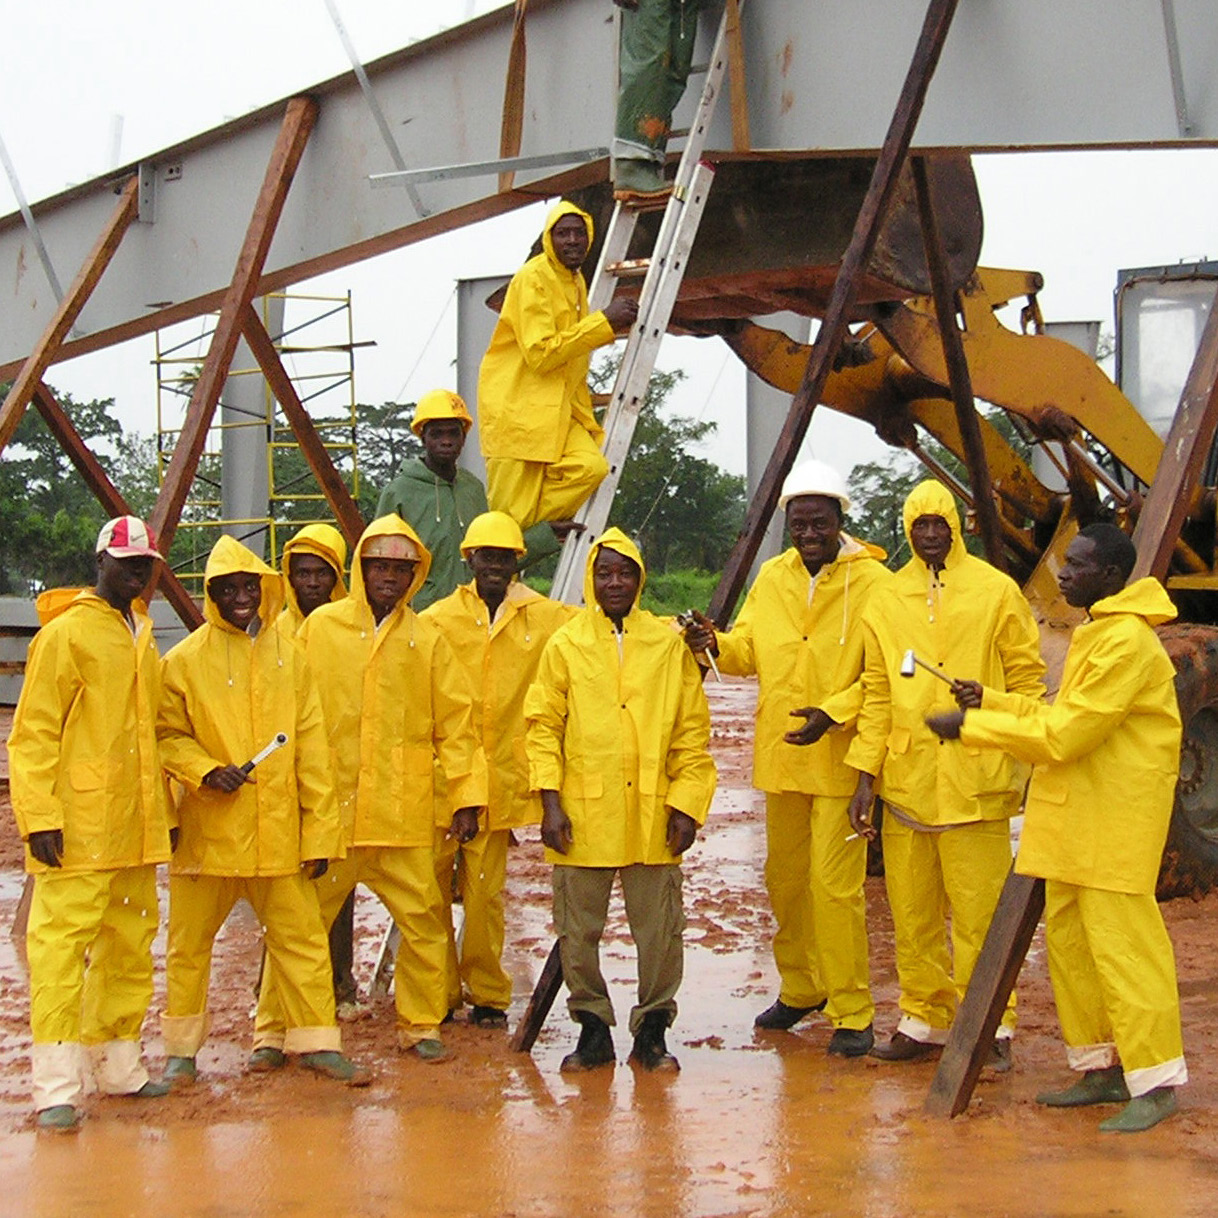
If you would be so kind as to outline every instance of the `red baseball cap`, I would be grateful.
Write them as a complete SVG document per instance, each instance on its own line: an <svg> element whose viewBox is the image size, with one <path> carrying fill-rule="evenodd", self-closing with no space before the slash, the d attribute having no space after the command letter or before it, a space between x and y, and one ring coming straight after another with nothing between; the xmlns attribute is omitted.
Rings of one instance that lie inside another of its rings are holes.
<svg viewBox="0 0 1218 1218"><path fill-rule="evenodd" d="M96 546L96 553L106 553L118 559L138 557L161 558L156 546L156 539L152 529L142 520L134 516L121 516L107 522L100 531Z"/></svg>

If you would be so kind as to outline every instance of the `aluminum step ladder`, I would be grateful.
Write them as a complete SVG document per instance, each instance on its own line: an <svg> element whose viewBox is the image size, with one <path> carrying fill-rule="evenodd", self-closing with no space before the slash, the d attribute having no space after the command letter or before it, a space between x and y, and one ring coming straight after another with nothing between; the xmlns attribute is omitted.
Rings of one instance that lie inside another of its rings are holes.
<svg viewBox="0 0 1218 1218"><path fill-rule="evenodd" d="M582 600L583 574L591 544L607 527L614 498L662 341L673 310L714 175L714 167L702 161L709 125L722 90L728 65L728 10L725 6L706 73L704 85L650 259L626 262L626 256L639 214L650 207L622 201L616 203L589 293L589 310L603 310L612 298L619 279L645 271L637 320L629 334L611 394L604 425L606 435L603 452L609 464L609 473L574 518L585 527L582 533L571 533L564 543L550 595L557 600L576 605Z"/></svg>

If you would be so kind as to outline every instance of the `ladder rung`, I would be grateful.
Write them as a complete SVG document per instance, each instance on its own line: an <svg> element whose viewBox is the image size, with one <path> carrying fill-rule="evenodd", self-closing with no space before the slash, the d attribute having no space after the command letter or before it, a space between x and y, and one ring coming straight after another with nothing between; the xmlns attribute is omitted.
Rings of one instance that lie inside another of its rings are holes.
<svg viewBox="0 0 1218 1218"><path fill-rule="evenodd" d="M651 264L651 258L637 258L611 263L605 267L605 272L618 278L636 278L644 276Z"/></svg>
<svg viewBox="0 0 1218 1218"><path fill-rule="evenodd" d="M689 75L698 75L705 74L711 68L711 62L707 61L699 64L692 64L689 70Z"/></svg>

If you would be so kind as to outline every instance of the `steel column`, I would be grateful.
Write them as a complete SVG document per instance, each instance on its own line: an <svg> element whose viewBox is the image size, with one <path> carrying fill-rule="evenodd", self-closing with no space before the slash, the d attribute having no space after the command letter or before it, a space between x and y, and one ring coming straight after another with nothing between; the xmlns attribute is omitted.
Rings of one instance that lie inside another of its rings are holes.
<svg viewBox="0 0 1218 1218"><path fill-rule="evenodd" d="M324 493L348 545L353 548L364 530L364 523L361 513L341 475L333 464L325 445L284 367L272 339L252 305L247 305L242 318L242 333L296 437L302 452Z"/></svg>

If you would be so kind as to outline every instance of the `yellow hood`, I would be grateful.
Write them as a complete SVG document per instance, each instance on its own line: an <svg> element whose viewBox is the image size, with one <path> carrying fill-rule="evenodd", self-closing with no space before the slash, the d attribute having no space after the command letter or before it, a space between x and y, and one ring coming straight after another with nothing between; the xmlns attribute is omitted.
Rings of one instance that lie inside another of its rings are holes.
<svg viewBox="0 0 1218 1218"><path fill-rule="evenodd" d="M219 539L209 555L205 570L205 587L209 587L212 579L231 574L246 573L260 576L262 597L258 613L260 621L265 624L273 622L281 610L284 602L283 581L277 572L235 538L225 535ZM203 609L206 622L230 631L236 629L223 619L209 591L205 596Z"/></svg>
<svg viewBox="0 0 1218 1218"><path fill-rule="evenodd" d="M364 605L368 604L362 573L361 562L365 545L375 537L399 535L408 538L418 549L420 558L416 565L413 579L401 603L408 604L426 581L431 564L431 554L413 529L395 513L377 518L369 524L357 542L351 566L351 596Z"/></svg>
<svg viewBox="0 0 1218 1218"><path fill-rule="evenodd" d="M1177 610L1159 580L1147 577L1135 581L1111 596L1097 601L1090 609L1092 619L1120 613L1129 613L1142 617L1150 626L1159 626L1177 618Z"/></svg>
<svg viewBox="0 0 1218 1218"><path fill-rule="evenodd" d="M580 217L585 224L590 247L593 240L594 225L591 216L573 203L563 200L554 206L548 214L545 223L542 238L543 249L548 260L556 268L568 274L579 273L569 271L559 259L553 247L551 236L551 230L564 216L573 215Z"/></svg>
<svg viewBox="0 0 1218 1218"><path fill-rule="evenodd" d="M39 594L36 600L36 608L40 625L44 626L62 613L79 598L94 595L92 589L82 588L56 588L47 590ZM136 606L142 608L142 602L136 602Z"/></svg>
<svg viewBox="0 0 1218 1218"><path fill-rule="evenodd" d="M343 573L347 555L347 546L342 534L333 526L322 523L303 526L284 546L281 555L281 568L284 584L285 596L292 607L299 611L295 593L289 581L289 559L292 554L308 554L321 559L334 569L338 578L330 596L330 602L345 599L347 591Z"/></svg>
<svg viewBox="0 0 1218 1218"><path fill-rule="evenodd" d="M909 542L913 561L926 570L925 565L913 549L911 534L911 526L916 519L925 515L937 515L947 521L952 533L952 543L945 565L948 570L962 561L968 555L964 544L958 510L953 496L940 482L927 480L918 484L909 494L903 508L903 524L906 537Z"/></svg>
<svg viewBox="0 0 1218 1218"><path fill-rule="evenodd" d="M646 570L641 553L636 545L626 534L616 527L610 527L591 547L586 564L583 590L585 605L589 608L602 613L595 599L593 584L593 567L597 556L602 548L606 548L629 558L640 567L640 580L635 602L631 610L632 614L638 607L638 603L646 581Z"/></svg>

